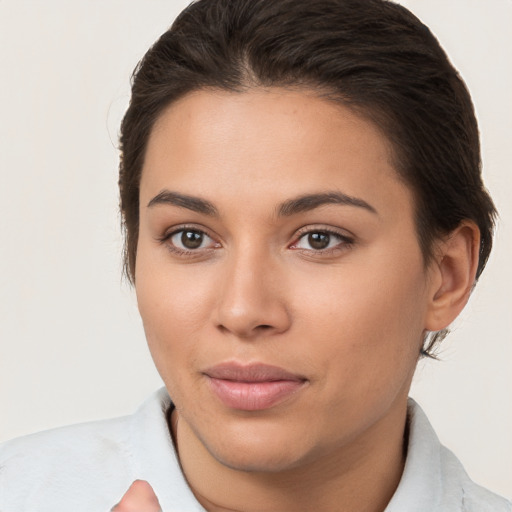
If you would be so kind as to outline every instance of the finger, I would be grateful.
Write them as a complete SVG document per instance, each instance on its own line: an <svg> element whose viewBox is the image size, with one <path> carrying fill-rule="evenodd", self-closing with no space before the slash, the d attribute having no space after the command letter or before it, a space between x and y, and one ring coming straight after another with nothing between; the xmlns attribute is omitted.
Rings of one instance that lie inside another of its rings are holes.
<svg viewBox="0 0 512 512"><path fill-rule="evenodd" d="M132 484L119 503L110 510L117 512L161 512L161 508L158 500L151 486L148 482L141 480L135 480Z"/></svg>

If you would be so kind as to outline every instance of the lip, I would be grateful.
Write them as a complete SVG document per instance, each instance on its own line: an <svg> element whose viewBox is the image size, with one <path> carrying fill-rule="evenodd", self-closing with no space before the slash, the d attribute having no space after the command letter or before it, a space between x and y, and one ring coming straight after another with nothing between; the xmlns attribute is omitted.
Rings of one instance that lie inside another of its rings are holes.
<svg viewBox="0 0 512 512"><path fill-rule="evenodd" d="M212 367L202 372L207 378L211 390L224 405L233 409L249 411L265 410L284 402L303 388L307 381L304 377L275 366L258 363L247 365L234 362L227 362Z"/></svg>

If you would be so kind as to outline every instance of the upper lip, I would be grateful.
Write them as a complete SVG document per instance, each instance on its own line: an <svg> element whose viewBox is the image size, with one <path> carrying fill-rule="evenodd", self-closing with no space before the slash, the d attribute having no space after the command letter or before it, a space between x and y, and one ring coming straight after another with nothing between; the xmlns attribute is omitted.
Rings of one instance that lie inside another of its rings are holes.
<svg viewBox="0 0 512 512"><path fill-rule="evenodd" d="M292 373L279 367L260 363L244 364L233 362L226 362L214 366L203 371L204 374L212 378L226 380L241 382L264 382L284 380L293 381L303 381L307 379L297 374Z"/></svg>

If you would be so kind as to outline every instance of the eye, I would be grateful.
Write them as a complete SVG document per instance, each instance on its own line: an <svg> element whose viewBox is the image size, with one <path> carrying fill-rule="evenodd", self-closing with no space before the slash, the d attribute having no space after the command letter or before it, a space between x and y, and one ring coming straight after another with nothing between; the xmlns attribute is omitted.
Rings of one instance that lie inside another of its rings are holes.
<svg viewBox="0 0 512 512"><path fill-rule="evenodd" d="M303 233L293 245L291 248L296 249L318 252L328 252L332 250L340 249L353 243L352 239L339 233L327 230L310 230L310 231Z"/></svg>
<svg viewBox="0 0 512 512"><path fill-rule="evenodd" d="M175 250L179 252L188 252L203 249L213 248L218 245L213 239L201 230L188 228L184 228L176 231L165 237L165 241Z"/></svg>

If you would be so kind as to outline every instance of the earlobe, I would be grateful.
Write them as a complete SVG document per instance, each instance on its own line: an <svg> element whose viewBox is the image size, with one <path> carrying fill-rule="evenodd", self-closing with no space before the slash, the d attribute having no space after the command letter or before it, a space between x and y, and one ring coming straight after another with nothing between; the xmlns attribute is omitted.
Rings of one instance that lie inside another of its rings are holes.
<svg viewBox="0 0 512 512"><path fill-rule="evenodd" d="M459 314L467 303L474 284L478 264L480 240L480 231L473 221L463 221L456 229L440 241L435 261L432 266L432 274L430 296L425 328L430 331L439 331L449 326Z"/></svg>

